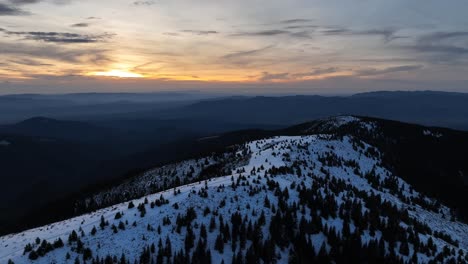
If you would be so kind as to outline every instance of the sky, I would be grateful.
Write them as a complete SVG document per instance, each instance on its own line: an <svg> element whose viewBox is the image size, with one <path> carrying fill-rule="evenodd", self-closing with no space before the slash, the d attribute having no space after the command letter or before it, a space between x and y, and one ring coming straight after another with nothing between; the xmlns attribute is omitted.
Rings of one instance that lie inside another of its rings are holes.
<svg viewBox="0 0 468 264"><path fill-rule="evenodd" d="M381 90L434 90L468 92L468 0L437 1L433 0L326 0L235 0L200 0L196 1L166 0L143 1L119 0L0 0L0 94L23 93L121 92L175 91L192 90L238 93L327 93L334 94Z"/></svg>

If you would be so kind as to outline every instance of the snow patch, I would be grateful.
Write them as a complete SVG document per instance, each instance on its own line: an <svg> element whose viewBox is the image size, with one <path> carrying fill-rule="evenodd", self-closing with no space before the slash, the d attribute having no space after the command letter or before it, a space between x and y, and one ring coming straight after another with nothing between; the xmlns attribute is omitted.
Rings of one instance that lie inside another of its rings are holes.
<svg viewBox="0 0 468 264"><path fill-rule="evenodd" d="M439 132L433 132L429 130L425 129L427 130L423 130L423 135L427 136L431 136L437 138L439 138L443 136L443 134Z"/></svg>
<svg viewBox="0 0 468 264"><path fill-rule="evenodd" d="M10 146L11 144L9 141L5 140L1 140L0 142L0 146Z"/></svg>

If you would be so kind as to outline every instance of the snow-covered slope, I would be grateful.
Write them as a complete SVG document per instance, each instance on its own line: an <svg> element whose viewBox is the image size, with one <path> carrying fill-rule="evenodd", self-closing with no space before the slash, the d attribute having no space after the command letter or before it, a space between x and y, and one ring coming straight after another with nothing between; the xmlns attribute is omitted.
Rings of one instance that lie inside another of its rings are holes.
<svg viewBox="0 0 468 264"><path fill-rule="evenodd" d="M224 174L149 195L64 221L0 238L0 263L73 263L115 263L151 263L151 260L180 263L307 263L314 259L320 262L334 261L338 263L366 261L377 264L385 259L390 262L441 262L466 263L468 250L468 225L454 220L449 208L415 191L413 187L382 166L381 154L376 148L349 135L317 134L301 136L281 136L250 142L222 155L222 161ZM173 182L175 177L197 177L206 168L220 161L208 158L192 160L148 171L143 177L110 190L107 194L130 191L145 194L152 189L140 187L145 182L164 183L163 177ZM356 117L330 120L329 126L340 126L348 122L361 122ZM375 124L362 122L363 129L375 130ZM104 193L93 198L100 202L108 196Z"/></svg>

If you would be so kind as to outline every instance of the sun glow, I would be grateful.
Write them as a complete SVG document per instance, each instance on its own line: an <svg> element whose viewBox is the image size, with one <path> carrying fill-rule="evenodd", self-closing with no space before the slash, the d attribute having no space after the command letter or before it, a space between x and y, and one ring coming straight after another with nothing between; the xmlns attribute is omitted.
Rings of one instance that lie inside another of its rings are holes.
<svg viewBox="0 0 468 264"><path fill-rule="evenodd" d="M101 72L96 72L91 75L100 76L109 77L128 78L143 78L144 76L140 74L126 71L116 70L109 70L111 71Z"/></svg>

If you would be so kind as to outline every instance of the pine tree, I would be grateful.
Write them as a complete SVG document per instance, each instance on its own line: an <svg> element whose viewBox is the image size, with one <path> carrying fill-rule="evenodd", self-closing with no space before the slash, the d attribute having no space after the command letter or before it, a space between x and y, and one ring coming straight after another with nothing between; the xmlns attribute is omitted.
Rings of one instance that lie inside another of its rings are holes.
<svg viewBox="0 0 468 264"><path fill-rule="evenodd" d="M86 262L87 260L92 258L92 252L90 248L85 248L83 251L83 261Z"/></svg>
<svg viewBox="0 0 468 264"><path fill-rule="evenodd" d="M120 264L127 264L127 261L124 253L122 253L119 263Z"/></svg>
<svg viewBox="0 0 468 264"><path fill-rule="evenodd" d="M185 249L186 252L189 252L190 250L194 245L195 235L194 236L193 231L190 225L187 228L186 236L184 241Z"/></svg>
<svg viewBox="0 0 468 264"><path fill-rule="evenodd" d="M78 236L76 232L75 231L74 229L70 235L69 234L68 240L69 244L78 240Z"/></svg>
<svg viewBox="0 0 468 264"><path fill-rule="evenodd" d="M210 222L209 228L209 232L212 233L216 227L216 224L214 216L212 216Z"/></svg>
<svg viewBox="0 0 468 264"><path fill-rule="evenodd" d="M104 218L104 216L101 216L100 223L100 228L103 229L104 229L107 224Z"/></svg>
<svg viewBox="0 0 468 264"><path fill-rule="evenodd" d="M116 220L121 218L122 216L120 212L117 212L115 215L114 219L116 219Z"/></svg>
<svg viewBox="0 0 468 264"><path fill-rule="evenodd" d="M216 250L222 254L224 251L224 242L222 237L221 234L218 234L218 235L215 242L215 250Z"/></svg>
<svg viewBox="0 0 468 264"><path fill-rule="evenodd" d="M409 246L407 242L405 241L400 243L399 253L405 256L408 256L409 254Z"/></svg>
<svg viewBox="0 0 468 264"><path fill-rule="evenodd" d="M36 251L34 250L32 250L29 254L29 259L34 260L38 259L39 256L38 255Z"/></svg>
<svg viewBox="0 0 468 264"><path fill-rule="evenodd" d="M91 235L95 236L93 235L95 235L97 231L95 226L94 225L91 231Z"/></svg>

